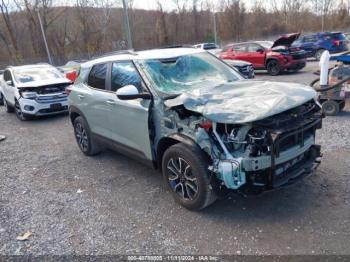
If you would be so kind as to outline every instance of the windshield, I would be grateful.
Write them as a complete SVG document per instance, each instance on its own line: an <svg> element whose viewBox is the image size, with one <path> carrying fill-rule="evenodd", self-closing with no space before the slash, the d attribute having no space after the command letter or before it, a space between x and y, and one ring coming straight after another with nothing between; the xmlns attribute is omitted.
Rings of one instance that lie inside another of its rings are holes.
<svg viewBox="0 0 350 262"><path fill-rule="evenodd" d="M216 86L225 83L235 81L241 79L239 75L232 69L215 57L207 53L198 53L189 55L165 59L152 59L142 60L141 62L146 72L156 86L159 91L169 94L178 94L184 91L190 90L201 87L212 86Z"/></svg>
<svg viewBox="0 0 350 262"><path fill-rule="evenodd" d="M51 67L32 67L34 68L17 69L13 70L15 80L20 83L26 83L35 81L50 80L60 79L64 78L62 74L55 68Z"/></svg>

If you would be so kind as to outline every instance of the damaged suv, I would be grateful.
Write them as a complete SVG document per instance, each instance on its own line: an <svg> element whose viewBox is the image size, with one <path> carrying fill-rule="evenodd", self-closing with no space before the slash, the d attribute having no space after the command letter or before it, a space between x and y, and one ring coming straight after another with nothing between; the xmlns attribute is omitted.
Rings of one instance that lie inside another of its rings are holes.
<svg viewBox="0 0 350 262"><path fill-rule="evenodd" d="M300 84L245 80L231 68L214 56L200 49L181 48L126 52L106 57L102 57L82 64L80 74L74 86L70 89L69 102L70 117L74 127L75 138L82 152L87 155L94 155L107 147L137 158L162 171L165 181L171 190L176 201L187 208L197 210L208 206L223 192L230 190L257 193L287 185L313 172L320 162L320 146L315 144L315 134L317 129L321 128L322 120L321 106L315 101L316 93L311 88Z"/></svg>

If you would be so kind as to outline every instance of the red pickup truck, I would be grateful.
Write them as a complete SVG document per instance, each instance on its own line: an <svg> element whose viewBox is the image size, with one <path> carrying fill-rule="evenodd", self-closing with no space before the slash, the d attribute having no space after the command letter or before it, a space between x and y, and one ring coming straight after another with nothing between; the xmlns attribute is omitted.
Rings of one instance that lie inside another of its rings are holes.
<svg viewBox="0 0 350 262"><path fill-rule="evenodd" d="M283 35L274 42L266 41L256 41L233 44L226 45L220 54L220 59L226 59L243 60L253 64L254 69L260 69L267 70L269 74L274 76L279 74L286 70L291 71L297 71L306 66L306 52L298 48L291 47L291 44L299 37L300 33L292 33L294 34Z"/></svg>

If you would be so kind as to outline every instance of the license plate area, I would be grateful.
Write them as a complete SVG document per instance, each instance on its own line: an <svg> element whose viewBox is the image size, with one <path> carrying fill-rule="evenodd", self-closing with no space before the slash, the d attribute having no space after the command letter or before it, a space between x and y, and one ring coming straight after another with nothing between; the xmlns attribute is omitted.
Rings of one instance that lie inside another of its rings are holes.
<svg viewBox="0 0 350 262"><path fill-rule="evenodd" d="M62 104L60 103L54 103L56 104L51 104L50 107L50 109L57 110L63 109L62 108Z"/></svg>

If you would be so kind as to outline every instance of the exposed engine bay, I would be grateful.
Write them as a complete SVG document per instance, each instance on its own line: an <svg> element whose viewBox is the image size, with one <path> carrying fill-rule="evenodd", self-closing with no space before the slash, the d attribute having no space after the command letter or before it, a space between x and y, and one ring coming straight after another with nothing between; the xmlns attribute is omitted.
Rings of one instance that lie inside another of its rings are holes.
<svg viewBox="0 0 350 262"><path fill-rule="evenodd" d="M209 120L198 113L190 111L182 106L176 106L167 111L167 115L164 119L164 132L169 133L172 129L191 137L211 158L209 169L226 188L233 189L254 188L254 190L266 190L278 187L291 182L296 179L312 172L313 166L320 162L320 147L315 144L315 130L321 128L323 115L319 104L313 99L301 105L270 117L260 120L242 124L233 124L217 123Z"/></svg>
<svg viewBox="0 0 350 262"><path fill-rule="evenodd" d="M31 99L40 99L38 100L52 98L52 96L55 96L55 98L67 98L66 89L69 85L70 87L70 83L61 83L63 84L58 84L50 85L35 87L25 87L19 88L19 91L20 95L24 98Z"/></svg>

